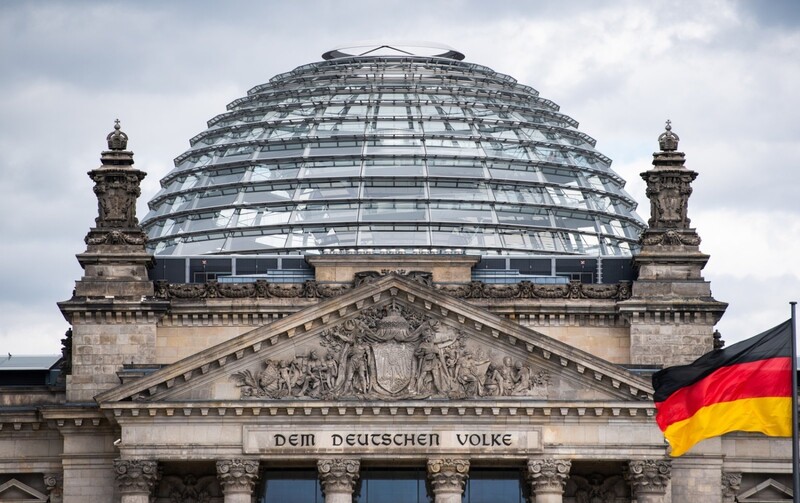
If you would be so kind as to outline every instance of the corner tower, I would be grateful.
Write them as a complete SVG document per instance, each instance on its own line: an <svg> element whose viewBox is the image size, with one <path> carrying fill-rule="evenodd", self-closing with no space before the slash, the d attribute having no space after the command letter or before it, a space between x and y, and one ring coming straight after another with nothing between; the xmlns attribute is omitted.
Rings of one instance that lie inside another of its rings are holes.
<svg viewBox="0 0 800 503"><path fill-rule="evenodd" d="M98 204L98 215L84 240L87 246L86 251L76 256L85 273L77 282L72 298L59 304L62 313L73 327L72 346L72 374L67 377L67 400L71 402L88 402L99 392L119 384L116 373L124 363L151 362L155 345L155 326L158 316L166 309L163 301L153 301L153 283L148 279L147 270L154 258L145 249L147 239L136 217L136 202L140 192L140 182L147 174L133 167L133 152L127 150L127 135L121 131L118 119L113 130L107 137L108 150L101 153L101 166L87 173L95 183L94 190Z"/></svg>
<svg viewBox="0 0 800 503"><path fill-rule="evenodd" d="M646 194L650 201L651 213L647 228L640 237L641 250L633 259L640 272L638 278L633 284L631 299L620 304L620 310L629 314L631 325L631 363L638 364L676 365L690 362L713 348L713 328L725 311L727 304L715 300L712 295L709 282L704 280L701 272L710 257L699 250L701 239L695 229L690 227L688 203L692 190L691 185L698 173L685 167L685 154L678 151L679 138L667 120L665 131L658 137L660 152L654 153L653 168L640 174L647 184Z"/></svg>

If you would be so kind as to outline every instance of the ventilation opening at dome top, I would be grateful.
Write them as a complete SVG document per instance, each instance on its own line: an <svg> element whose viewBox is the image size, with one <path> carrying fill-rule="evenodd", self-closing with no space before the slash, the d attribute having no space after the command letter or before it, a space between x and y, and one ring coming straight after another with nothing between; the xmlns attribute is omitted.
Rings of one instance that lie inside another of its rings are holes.
<svg viewBox="0 0 800 503"><path fill-rule="evenodd" d="M381 42L377 41L365 41L341 46L325 52L321 57L325 60L339 58L359 56L385 57L400 56L438 57L452 59L460 61L464 59L464 54L446 45L429 42L410 41Z"/></svg>
<svg viewBox="0 0 800 503"><path fill-rule="evenodd" d="M374 253L424 253L630 256L645 225L635 211L636 203L624 190L624 180L610 168L611 160L595 149L595 140L577 129L578 123L533 89L489 68L443 56L453 49L436 46L434 54L399 57L354 57L407 47L383 44L330 50L331 59L298 67L250 90L247 95L232 102L227 111L209 120L208 128L190 140L191 148L176 158L175 168L161 179L161 189L149 203L150 211L143 220L151 249L156 255Z"/></svg>

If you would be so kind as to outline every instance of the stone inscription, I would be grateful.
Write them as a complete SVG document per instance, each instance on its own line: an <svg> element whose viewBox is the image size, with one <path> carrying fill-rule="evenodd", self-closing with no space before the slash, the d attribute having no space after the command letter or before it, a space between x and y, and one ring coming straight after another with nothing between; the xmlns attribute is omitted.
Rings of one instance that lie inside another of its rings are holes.
<svg viewBox="0 0 800 503"><path fill-rule="evenodd" d="M335 430L299 431L285 428L252 427L244 426L244 453L266 453L275 452L285 453L330 452L338 453L349 452L355 453L414 452L482 452L501 453L505 451L524 452L535 452L541 450L541 433L539 429L515 430L484 432L461 430L439 430L430 432L385 430L362 431L358 432Z"/></svg>

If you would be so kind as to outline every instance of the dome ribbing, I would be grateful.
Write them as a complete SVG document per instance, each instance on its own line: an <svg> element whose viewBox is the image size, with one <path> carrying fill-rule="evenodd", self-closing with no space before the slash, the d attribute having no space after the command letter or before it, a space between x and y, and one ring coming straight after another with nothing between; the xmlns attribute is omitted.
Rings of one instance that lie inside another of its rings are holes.
<svg viewBox="0 0 800 503"><path fill-rule="evenodd" d="M254 88L228 106L228 111L208 121L208 129L191 139L191 148L175 160L176 167L161 180L162 189L149 203L150 211L142 223L157 255L347 252L358 251L518 253L629 255L644 225L635 212L636 202L623 190L624 182L610 167L610 160L594 149L595 141L577 129L578 124L533 89L488 68L440 56L351 56L341 51L328 51L329 60L301 66Z"/></svg>

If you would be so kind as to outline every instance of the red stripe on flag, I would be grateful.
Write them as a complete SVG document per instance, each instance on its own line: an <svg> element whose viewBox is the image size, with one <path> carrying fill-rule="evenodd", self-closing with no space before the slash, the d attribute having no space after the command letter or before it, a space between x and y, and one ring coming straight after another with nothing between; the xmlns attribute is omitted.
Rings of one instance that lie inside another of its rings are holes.
<svg viewBox="0 0 800 503"><path fill-rule="evenodd" d="M731 365L719 369L697 382L674 392L666 400L656 403L657 414L656 421L663 432L671 424L690 418L702 408L713 404L751 398L768 397L791 397L791 358L785 357L774 358Z"/></svg>

